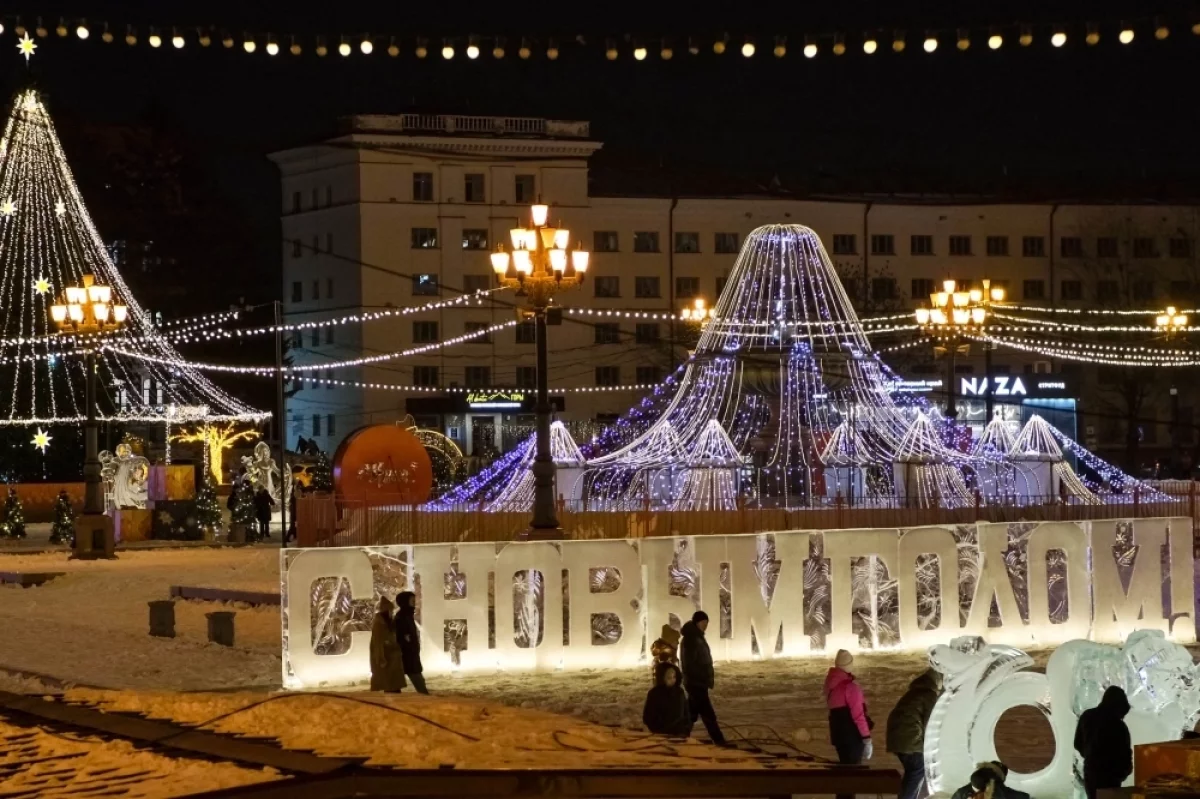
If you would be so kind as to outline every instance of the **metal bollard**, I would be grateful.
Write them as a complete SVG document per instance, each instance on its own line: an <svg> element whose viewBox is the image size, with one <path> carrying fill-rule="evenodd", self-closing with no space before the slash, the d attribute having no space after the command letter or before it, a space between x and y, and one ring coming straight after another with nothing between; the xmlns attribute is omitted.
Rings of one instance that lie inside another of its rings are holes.
<svg viewBox="0 0 1200 799"><path fill-rule="evenodd" d="M219 645L231 647L234 645L234 612L213 612L206 615L208 626L208 640Z"/></svg>
<svg viewBox="0 0 1200 799"><path fill-rule="evenodd" d="M157 637L176 638L175 625L174 600L169 600L148 601L149 611L149 635Z"/></svg>

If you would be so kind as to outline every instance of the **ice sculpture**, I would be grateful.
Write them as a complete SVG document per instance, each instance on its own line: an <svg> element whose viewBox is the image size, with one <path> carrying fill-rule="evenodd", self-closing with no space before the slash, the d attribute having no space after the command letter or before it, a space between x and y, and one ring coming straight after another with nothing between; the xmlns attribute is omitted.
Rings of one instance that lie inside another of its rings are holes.
<svg viewBox="0 0 1200 799"><path fill-rule="evenodd" d="M149 461L144 457L134 454L129 444L123 442L117 445L115 453L104 451L100 453L98 457L101 463L101 476L105 486L106 504L110 509L132 508L145 509L148 501L148 482L150 467Z"/></svg>
<svg viewBox="0 0 1200 799"><path fill-rule="evenodd" d="M1134 745L1177 739L1200 719L1200 671L1184 647L1167 639L1161 630L1137 630L1119 647L1082 640L1069 641L1057 649L1048 662L1045 674L1025 671L1034 661L1020 649L985 644L981 637L965 637L930 649L930 664L944 675L944 690L935 707L925 735L926 776L932 793L949 793L967 782L976 763L998 759L993 736L1002 713L1017 706L1034 706L1044 713L1052 728L1055 742L1054 757L1046 767L1032 774L1010 773L1006 783L1041 799L1066 798L1083 794L1075 776L1081 767L1073 748L1074 731L1081 712L1097 705L1105 689L1113 685L1124 687L1132 708L1126 719Z"/></svg>
<svg viewBox="0 0 1200 799"><path fill-rule="evenodd" d="M265 487L272 498L277 504L281 501L280 490L280 469L271 452L270 445L262 440L255 445L252 456L242 456L242 463L246 470L248 479L256 491L261 487ZM285 493L281 500L287 501L290 496L292 479L289 471L284 477L283 486Z"/></svg>

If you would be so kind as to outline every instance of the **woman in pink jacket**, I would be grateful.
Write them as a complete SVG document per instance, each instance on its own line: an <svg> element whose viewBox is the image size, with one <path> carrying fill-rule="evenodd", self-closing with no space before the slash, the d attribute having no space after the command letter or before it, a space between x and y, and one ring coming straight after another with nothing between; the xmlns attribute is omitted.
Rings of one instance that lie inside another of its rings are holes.
<svg viewBox="0 0 1200 799"><path fill-rule="evenodd" d="M859 764L870 760L873 754L871 735L872 722L868 714L863 692L848 669L853 661L852 655L847 650L838 650L834 667L829 670L824 685L824 694L829 713L830 739L837 751L840 764Z"/></svg>

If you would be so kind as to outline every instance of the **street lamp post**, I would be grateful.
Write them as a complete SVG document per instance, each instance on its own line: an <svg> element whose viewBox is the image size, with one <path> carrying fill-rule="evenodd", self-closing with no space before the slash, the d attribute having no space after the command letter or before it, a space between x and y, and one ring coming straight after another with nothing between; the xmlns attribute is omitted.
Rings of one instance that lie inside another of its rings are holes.
<svg viewBox="0 0 1200 799"><path fill-rule="evenodd" d="M97 354L94 346L85 349L85 457L84 464L85 500L81 531L76 535L76 557L112 556L113 535L112 522L104 513L104 501L98 447L97 394ZM62 334L90 334L116 331L125 323L128 311L127 306L113 302L112 287L95 283L94 275L86 274L82 277L83 286L67 286L59 302L51 307L51 319ZM104 536L101 542L94 538L98 531Z"/></svg>
<svg viewBox="0 0 1200 799"><path fill-rule="evenodd" d="M943 282L942 291L930 294L931 308L919 307L913 312L917 323L925 334L935 339L935 354L944 354L947 360L946 387L947 395L946 416L951 419L957 418L955 378L955 356L960 347L965 347L969 353L969 343L961 345L963 336L982 333L993 303L1004 302L1005 290L1000 286L993 287L990 280L981 281L983 288L959 292L957 280L949 279ZM992 397L990 383L986 395L988 423L992 414ZM990 371L990 354L985 350L989 362L987 367Z"/></svg>
<svg viewBox="0 0 1200 799"><path fill-rule="evenodd" d="M517 289L525 298L527 306L519 311L523 318L532 318L535 324L537 356L536 451L532 469L534 480L534 499L530 538L552 538L561 536L554 495L555 468L550 449L550 405L548 393L548 362L547 315L553 296L560 291L577 287L584 281L590 254L579 246L569 251L570 230L549 225L549 206L539 203L531 207L531 225L510 230L511 249L501 243L491 257L492 267L501 286Z"/></svg>
<svg viewBox="0 0 1200 799"><path fill-rule="evenodd" d="M1179 333L1187 328L1189 321L1188 315L1179 313L1174 306L1168 306L1163 314L1157 315L1155 320L1156 328L1162 332L1165 339L1170 341ZM1170 389L1171 407L1171 441L1173 446L1177 445L1180 437L1179 420L1180 407L1178 389L1173 384Z"/></svg>

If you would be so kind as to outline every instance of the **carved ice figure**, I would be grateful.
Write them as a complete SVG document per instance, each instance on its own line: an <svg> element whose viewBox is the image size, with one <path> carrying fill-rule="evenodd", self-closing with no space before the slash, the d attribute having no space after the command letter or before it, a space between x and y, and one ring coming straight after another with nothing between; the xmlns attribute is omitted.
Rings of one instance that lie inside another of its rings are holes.
<svg viewBox="0 0 1200 799"><path fill-rule="evenodd" d="M1106 687L1117 685L1126 691L1132 708L1125 720L1134 745L1177 739L1200 718L1200 668L1193 664L1189 652L1157 629L1133 631L1122 648L1081 640L1069 641L1053 652L1044 674L1022 671L1034 663L1027 654L1013 647L986 645L981 638L961 638L930 650L930 665L944 674L944 690L933 711L925 737L926 774L932 793L947 793L966 783L976 763L997 759L994 738L995 728L1004 711L1020 706L1035 706L1045 715L1052 728L1056 745L1052 761L1044 768L1029 775L1011 771L1006 783L1015 788L1045 799L1083 795L1078 776L1082 770L1072 743L1081 712L1097 705Z"/></svg>
<svg viewBox="0 0 1200 799"><path fill-rule="evenodd" d="M109 510L128 508L145 509L148 501L148 488L147 484L150 468L149 461L144 457L133 454L131 447L126 443L117 444L115 455L108 451L101 452L98 457L101 463L101 477L104 484L106 505Z"/></svg>
<svg viewBox="0 0 1200 799"><path fill-rule="evenodd" d="M280 492L280 470L271 453L270 445L264 441L260 441L255 445L252 456L242 456L242 464L246 469L247 477L255 491L265 486L268 492L278 505L281 500ZM292 479L289 471L283 482L286 495L281 499L286 502L290 496Z"/></svg>

